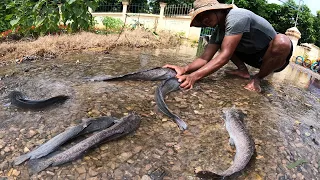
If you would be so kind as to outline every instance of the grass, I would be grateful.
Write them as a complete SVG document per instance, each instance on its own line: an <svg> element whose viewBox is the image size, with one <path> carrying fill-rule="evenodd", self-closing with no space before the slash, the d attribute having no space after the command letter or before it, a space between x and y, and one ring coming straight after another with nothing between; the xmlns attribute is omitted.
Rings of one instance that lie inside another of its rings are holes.
<svg viewBox="0 0 320 180"><path fill-rule="evenodd" d="M30 40L10 41L0 43L0 61L13 60L20 59L25 56L35 55L42 56L43 54L47 54L54 55L54 57L60 56L77 51L104 51L119 46L125 46L137 48L145 47L154 48L166 48L176 46L180 44L180 40L179 36L171 34L167 32L161 32L155 33L146 30L142 28L138 28L134 30L125 30L120 36L117 34L102 35L89 32L83 32L74 34L51 35L40 37L34 40Z"/></svg>

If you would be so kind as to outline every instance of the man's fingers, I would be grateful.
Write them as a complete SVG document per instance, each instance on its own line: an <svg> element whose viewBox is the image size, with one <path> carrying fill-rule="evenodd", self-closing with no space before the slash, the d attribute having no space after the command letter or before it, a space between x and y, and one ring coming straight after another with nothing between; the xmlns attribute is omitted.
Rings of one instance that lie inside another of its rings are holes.
<svg viewBox="0 0 320 180"><path fill-rule="evenodd" d="M175 66L173 65L167 64L162 67L164 68L168 68L175 69Z"/></svg>
<svg viewBox="0 0 320 180"><path fill-rule="evenodd" d="M186 80L186 76L182 76L178 75L176 77L178 78L178 82L184 82Z"/></svg>

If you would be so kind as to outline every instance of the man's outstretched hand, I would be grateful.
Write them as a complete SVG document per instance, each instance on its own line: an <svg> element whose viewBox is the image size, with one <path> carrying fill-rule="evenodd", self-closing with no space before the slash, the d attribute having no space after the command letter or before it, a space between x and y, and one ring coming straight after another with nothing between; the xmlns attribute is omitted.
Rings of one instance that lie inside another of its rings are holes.
<svg viewBox="0 0 320 180"><path fill-rule="evenodd" d="M187 68L174 65L166 64L166 65L162 67L167 68L169 68L174 69L177 73L176 77L177 77L179 82L181 82L181 83L180 87L184 89L192 89L195 82L198 80L194 74L184 74L186 73L186 69Z"/></svg>
<svg viewBox="0 0 320 180"><path fill-rule="evenodd" d="M180 86L181 88L186 89L192 89L193 87L193 86L198 79L194 76L196 75L190 74L187 75L177 76L179 82L182 82Z"/></svg>
<svg viewBox="0 0 320 180"><path fill-rule="evenodd" d="M186 69L183 67L178 66L174 65L166 64L167 65L163 66L163 68L167 68L174 69L176 71L177 75L175 76L180 76L186 73Z"/></svg>

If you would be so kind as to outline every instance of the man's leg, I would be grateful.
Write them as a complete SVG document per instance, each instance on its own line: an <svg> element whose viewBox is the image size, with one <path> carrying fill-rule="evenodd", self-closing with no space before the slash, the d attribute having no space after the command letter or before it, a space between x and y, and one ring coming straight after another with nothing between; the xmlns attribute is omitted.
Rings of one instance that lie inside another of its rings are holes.
<svg viewBox="0 0 320 180"><path fill-rule="evenodd" d="M251 91L254 91L261 92L260 81L267 76L276 70L281 68L286 62L286 60L291 50L291 42L289 38L286 35L282 34L277 34L274 39L270 42L269 47L266 52L262 59L262 64L259 71L245 87L247 89Z"/></svg>
<svg viewBox="0 0 320 180"><path fill-rule="evenodd" d="M232 57L231 56L231 60L237 67L237 69L230 70L226 70L225 73L233 75L239 76L243 78L249 79L250 77L250 75L246 66L244 62L239 59L234 53Z"/></svg>

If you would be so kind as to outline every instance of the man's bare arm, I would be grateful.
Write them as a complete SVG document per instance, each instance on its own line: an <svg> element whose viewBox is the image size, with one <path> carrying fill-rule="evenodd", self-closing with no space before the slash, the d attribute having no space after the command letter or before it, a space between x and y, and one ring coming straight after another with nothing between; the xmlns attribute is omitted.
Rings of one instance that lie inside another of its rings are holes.
<svg viewBox="0 0 320 180"><path fill-rule="evenodd" d="M214 59L210 61L206 64L196 71L191 74L198 80L216 71L226 64L228 63L232 56L242 37L242 34L237 34L239 35L225 36L224 38L221 47L221 51Z"/></svg>
<svg viewBox="0 0 320 180"><path fill-rule="evenodd" d="M216 44L207 44L205 50L201 56L193 61L193 62L189 64L184 67L186 73L190 73L195 71L202 67L203 66L209 61L212 59L216 52L220 49L220 45Z"/></svg>

